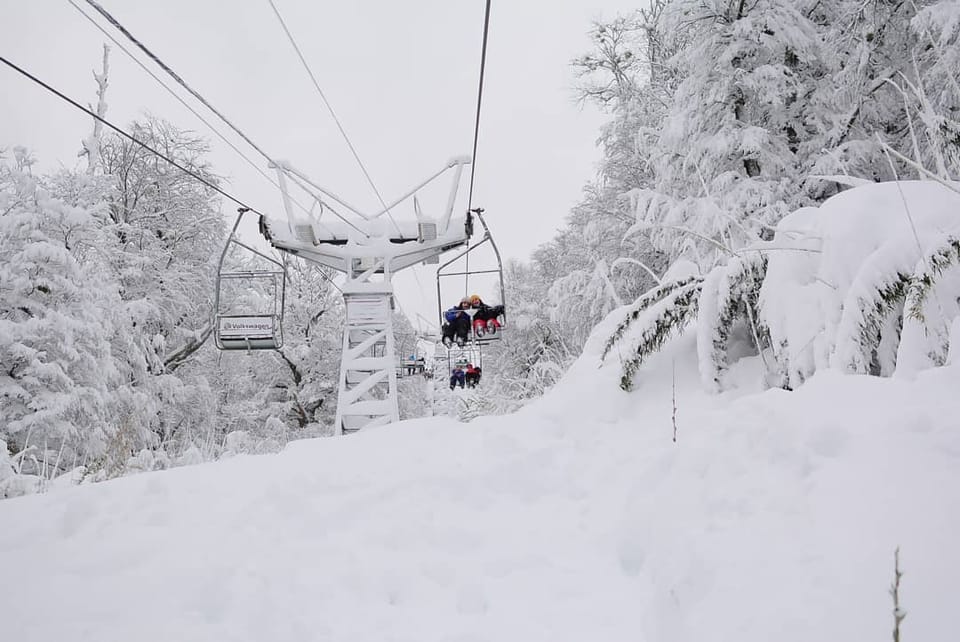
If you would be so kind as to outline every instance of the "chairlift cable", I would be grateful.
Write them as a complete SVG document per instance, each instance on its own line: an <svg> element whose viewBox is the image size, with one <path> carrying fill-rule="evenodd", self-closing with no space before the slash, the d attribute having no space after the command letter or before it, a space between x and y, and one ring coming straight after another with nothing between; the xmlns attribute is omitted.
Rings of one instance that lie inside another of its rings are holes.
<svg viewBox="0 0 960 642"><path fill-rule="evenodd" d="M78 12L144 71L149 75L183 106L195 116L235 152L249 164L253 169L279 189L277 182L265 172L241 150L228 139L207 120L141 61L137 58L120 42L89 15L73 0L67 0Z"/></svg>
<svg viewBox="0 0 960 642"><path fill-rule="evenodd" d="M398 234L402 236L402 232L380 192L350 139L346 131L321 87L317 79L282 16L274 0L268 1L285 34L310 78L314 87L325 105L367 181L371 187L388 218L396 230ZM421 294L423 293L423 286L415 268L413 271L414 277Z"/></svg>
<svg viewBox="0 0 960 642"><path fill-rule="evenodd" d="M471 168L471 172L468 195L468 211L472 209L472 201L476 164L476 158L478 143L483 89L488 36L491 0L486 0L484 23L482 41L481 57L475 123Z"/></svg>
<svg viewBox="0 0 960 642"><path fill-rule="evenodd" d="M346 132L315 76L277 7L274 0L268 0L272 9L303 66L340 132L361 170L391 222L399 234L401 232L386 203Z"/></svg>
<svg viewBox="0 0 960 642"><path fill-rule="evenodd" d="M474 135L471 160L471 169L468 196L468 217L473 209L472 201L477 160L477 153L482 100L488 37L491 0L486 0L482 41L480 68L477 98ZM466 271L464 296L468 296L469 282L469 253L466 257Z"/></svg>
<svg viewBox="0 0 960 642"><path fill-rule="evenodd" d="M117 133L180 170L234 203L259 215L264 216L262 212L240 200L210 181L145 143L79 103L1 55L0 61L56 96L105 125Z"/></svg>
<svg viewBox="0 0 960 642"><path fill-rule="evenodd" d="M118 30L186 90L209 109L270 163L276 164L270 155L269 155L201 95L189 85L173 70L141 42L115 18L95 0L84 0L88 4L104 17L108 22Z"/></svg>
<svg viewBox="0 0 960 642"><path fill-rule="evenodd" d="M74 0L67 0L81 15L95 27L144 71L149 75L175 99L205 125L211 131L235 152L255 170L276 188L280 189L279 184L256 163L224 135L159 77L109 32L80 7ZM309 210L295 198L290 197L291 201L303 211L309 215Z"/></svg>
<svg viewBox="0 0 960 642"><path fill-rule="evenodd" d="M170 76L182 87L205 106L265 159L271 165L279 167L279 163L259 146L237 126L218 110L197 91L189 85L170 67L140 41L110 13L95 0L86 0L84 1L94 9ZM367 235L350 221L338 213L333 212L346 223L362 234ZM306 212L305 207L294 199L290 199ZM271 180L276 187L278 185Z"/></svg>

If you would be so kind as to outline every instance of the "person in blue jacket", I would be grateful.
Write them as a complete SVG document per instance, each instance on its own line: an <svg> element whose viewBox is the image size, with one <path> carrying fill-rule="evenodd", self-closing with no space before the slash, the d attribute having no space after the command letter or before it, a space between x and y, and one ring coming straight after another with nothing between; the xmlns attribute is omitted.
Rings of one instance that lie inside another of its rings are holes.
<svg viewBox="0 0 960 642"><path fill-rule="evenodd" d="M471 301L469 297L464 297L458 304L445 312L444 315L445 323L442 329L443 337L442 341L446 347L450 347L455 341L461 347L466 344L471 327L471 316L465 311L471 309Z"/></svg>

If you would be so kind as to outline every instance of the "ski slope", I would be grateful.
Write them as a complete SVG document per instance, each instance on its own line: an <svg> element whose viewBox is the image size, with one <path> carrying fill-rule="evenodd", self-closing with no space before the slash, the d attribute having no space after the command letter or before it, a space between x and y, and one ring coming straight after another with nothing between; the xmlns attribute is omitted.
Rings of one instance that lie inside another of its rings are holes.
<svg viewBox="0 0 960 642"><path fill-rule="evenodd" d="M742 382L738 393L710 397L699 390L694 337L688 334L644 366L633 394L618 390L616 364L598 369L597 338L552 393L512 416L480 418L467 425L443 418L412 421L343 438L297 442L278 455L249 456L0 502L0 628L3 640L140 641L478 641L839 642L890 640L893 623L891 595L894 549L901 547L903 640L952 642L960 629L960 551L960 364L921 372L913 379L882 379L821 372L796 392L753 388L757 364L744 359L729 374ZM675 396L677 441L672 440Z"/></svg>

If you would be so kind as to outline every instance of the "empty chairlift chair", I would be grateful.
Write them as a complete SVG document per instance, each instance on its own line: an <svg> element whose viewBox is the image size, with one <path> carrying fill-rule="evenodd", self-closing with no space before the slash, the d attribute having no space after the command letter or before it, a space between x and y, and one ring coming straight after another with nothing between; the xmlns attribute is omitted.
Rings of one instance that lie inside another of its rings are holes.
<svg viewBox="0 0 960 642"><path fill-rule="evenodd" d="M282 326L286 279L285 264L243 243L236 238L236 232L243 215L247 210L241 209L220 258L216 279L215 318L214 334L217 347L222 350L276 350L283 346ZM270 266L266 269L224 270L224 264L230 249L234 245L243 248Z"/></svg>

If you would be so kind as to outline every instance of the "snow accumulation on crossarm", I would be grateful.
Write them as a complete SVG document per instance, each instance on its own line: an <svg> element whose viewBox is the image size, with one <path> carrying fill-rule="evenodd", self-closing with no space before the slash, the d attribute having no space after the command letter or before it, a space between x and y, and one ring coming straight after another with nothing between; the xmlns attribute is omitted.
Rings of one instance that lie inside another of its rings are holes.
<svg viewBox="0 0 960 642"><path fill-rule="evenodd" d="M870 377L799 362L806 380L793 391L764 388L760 357L739 358L724 371L725 393L707 394L700 380L696 324L689 325L637 367L632 393L619 388L622 353L606 344L634 308L626 306L611 313L595 330L578 361L549 393L511 416L479 417L467 425L445 418L413 420L343 438L294 442L279 454L234 458L0 502L0 619L6 640L461 641L803 642L889 639L893 623L894 550L899 549L902 639L952 642L960 625L956 601L960 562L960 358L949 354L943 366L914 370L909 377ZM835 211L822 207L782 223L819 233L821 254L771 252L767 277L792 286L783 293L764 287L761 305L785 295L798 298L794 314L816 314L821 325L841 322L835 307L858 282L857 271L839 263L841 255L860 265L884 246L883 219L858 231L863 247L831 248ZM817 342L786 312L770 333ZM810 362L832 355L827 343L811 348ZM960 337L955 319L948 334Z"/></svg>

